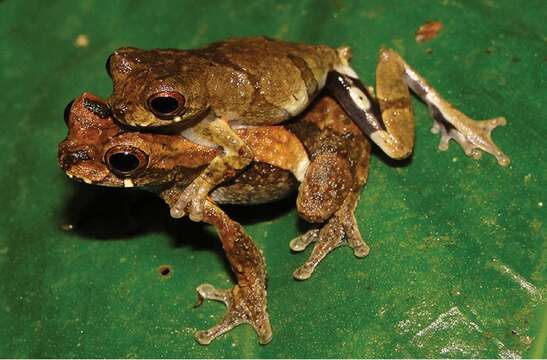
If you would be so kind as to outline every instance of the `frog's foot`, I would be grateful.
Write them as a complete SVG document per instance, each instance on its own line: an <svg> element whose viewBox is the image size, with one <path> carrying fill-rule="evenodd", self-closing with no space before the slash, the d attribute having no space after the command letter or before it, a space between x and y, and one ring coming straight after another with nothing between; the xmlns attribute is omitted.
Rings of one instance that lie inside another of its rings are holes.
<svg viewBox="0 0 547 360"><path fill-rule="evenodd" d="M321 229L313 229L298 237L292 240L289 245L292 250L297 252L305 250L310 243L316 243L309 258L303 265L294 271L293 276L299 280L305 280L311 277L317 266L330 252L342 245L349 245L353 250L355 256L361 258L367 256L370 250L369 246L364 242L361 236L353 213L343 207L338 211L325 223Z"/></svg>
<svg viewBox="0 0 547 360"><path fill-rule="evenodd" d="M187 213L192 221L198 222L202 221L204 204L206 200L211 187L203 178L197 177L190 185L184 189L182 193L178 198L175 204L170 207L170 215L174 218L182 218Z"/></svg>
<svg viewBox="0 0 547 360"><path fill-rule="evenodd" d="M268 314L266 308L266 293L263 289L258 290L253 287L241 287L236 285L231 289L220 290L209 284L202 284L197 288L198 296L198 300L196 307L201 305L205 299L213 300L225 303L227 307L227 311L222 322L205 331L198 331L195 335L195 339L201 344L206 345L212 342L216 338L237 326L244 323L250 324L256 330L260 344L266 344L271 341L272 336L272 332Z"/></svg>
<svg viewBox="0 0 547 360"><path fill-rule="evenodd" d="M352 118L365 134L389 156L394 159L403 159L411 154L414 144L414 124L408 87L427 104L436 122L433 128L434 132L442 131L439 149L446 150L450 139L456 140L462 147L466 155L478 159L481 150L493 154L501 166L507 166L511 161L496 145L491 138L491 132L495 127L506 124L504 117L483 121L474 121L456 109L447 101L419 74L405 62L397 52L387 49L381 49L376 72L376 100L358 79L341 73L331 72L327 78L327 86L348 114Z"/></svg>
<svg viewBox="0 0 547 360"><path fill-rule="evenodd" d="M460 144L466 155L474 159L479 159L482 155L481 150L489 153L496 157L498 164L502 166L507 166L510 162L509 157L502 152L496 145L491 138L491 132L498 126L504 126L507 122L504 117L500 117L492 119L480 121L473 120L454 108L445 101L438 101L438 106L428 103L435 123L430 131L435 134L440 133L441 137L438 148L442 151L447 150L450 139L453 139Z"/></svg>

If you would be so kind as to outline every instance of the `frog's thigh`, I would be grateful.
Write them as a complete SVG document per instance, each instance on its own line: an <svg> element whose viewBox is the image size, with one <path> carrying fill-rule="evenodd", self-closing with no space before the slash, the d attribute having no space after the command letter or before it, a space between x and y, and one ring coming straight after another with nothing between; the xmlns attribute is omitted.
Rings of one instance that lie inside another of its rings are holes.
<svg viewBox="0 0 547 360"><path fill-rule="evenodd" d="M297 201L297 208L301 217L310 222L318 223L326 221L333 213L339 209L350 191L353 183L353 179L349 162L345 159L335 154L327 153L316 155L309 166L303 181L300 186Z"/></svg>
<svg viewBox="0 0 547 360"><path fill-rule="evenodd" d="M359 126L361 130L389 156L395 159L401 159L407 157L411 154L414 142L414 122L411 109L410 95L404 81L404 67L399 63L389 57L380 59L377 76L379 104L364 86L359 79L334 71L328 74L327 86L331 92L351 119Z"/></svg>

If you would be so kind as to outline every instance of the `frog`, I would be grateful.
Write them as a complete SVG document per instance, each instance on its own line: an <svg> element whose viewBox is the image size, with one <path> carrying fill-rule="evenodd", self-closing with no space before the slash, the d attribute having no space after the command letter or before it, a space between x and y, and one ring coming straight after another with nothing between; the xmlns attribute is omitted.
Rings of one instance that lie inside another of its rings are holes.
<svg viewBox="0 0 547 360"><path fill-rule="evenodd" d="M409 88L427 105L433 118L432 132L440 135L439 150L447 150L450 139L456 141L468 156L479 160L483 151L495 156L499 165L508 167L510 160L491 139L491 130L508 122L503 116L481 121L473 120L453 106L395 51L387 48L380 48L376 70L376 89L366 87L350 64L352 49L346 45L336 48L325 45L312 45L278 40L266 37L245 37L217 42L198 49L183 50L171 49L158 49L146 50L130 47L121 48L113 52L107 60L107 69L113 83L113 91L107 102L116 120L128 127L177 133L199 144L218 144L223 150L191 184L185 188L176 204L171 209L171 216L176 218L188 215L193 221L200 221L204 202L209 192L232 175L245 168L253 159L252 151L237 134L237 127L257 127L281 124L297 116L310 106L324 88L333 97L366 136L389 157L398 160L410 157L414 146L415 128Z"/></svg>
<svg viewBox="0 0 547 360"><path fill-rule="evenodd" d="M227 310L222 321L208 330L196 332L195 339L205 345L242 323L253 326L262 345L272 340L272 330L267 309L266 268L264 256L240 224L233 220L220 208L218 204L238 204L251 205L275 201L297 191L296 206L299 215L316 226L289 242L291 249L299 253L314 243L314 247L307 261L292 274L297 280L304 280L311 276L322 259L336 248L346 245L351 247L355 256L361 258L368 255L370 248L362 238L354 213L361 189L367 181L371 144L332 97L321 96L306 113L284 126L243 127L235 130L253 152L253 160L245 169L213 189L205 201L202 221L215 227L237 282L231 289L218 289L209 283L197 286L198 306L208 299L225 303ZM221 152L223 148L197 144L177 134L133 131L121 126L113 117L107 105L101 98L89 93L84 93L67 106L65 113L68 135L58 148L58 162L69 178L88 184L111 187L140 188L155 192L171 207L176 205L181 193Z"/></svg>

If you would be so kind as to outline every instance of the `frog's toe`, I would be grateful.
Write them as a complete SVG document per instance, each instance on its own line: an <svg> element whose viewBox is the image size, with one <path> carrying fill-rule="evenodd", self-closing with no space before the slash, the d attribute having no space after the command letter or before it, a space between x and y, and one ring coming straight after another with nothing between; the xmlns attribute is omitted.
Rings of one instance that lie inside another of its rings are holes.
<svg viewBox="0 0 547 360"><path fill-rule="evenodd" d="M291 241L290 246L293 251L302 251L312 242L315 244L309 257L305 263L293 272L294 279L305 280L311 277L319 264L330 252L343 245L347 245L352 248L355 256L359 258L363 258L369 254L370 250L369 246L364 242L361 236L353 211L357 196L351 198L347 198L343 206L319 229L310 230L301 236Z"/></svg>
<svg viewBox="0 0 547 360"><path fill-rule="evenodd" d="M491 154L496 158L499 165L504 166L509 165L510 161L509 157L501 151L491 138L492 131L498 126L503 126L507 123L506 119L502 117L494 118L494 119L479 121L469 120L472 121L471 125L460 130L454 129L449 130L449 137L458 142L463 149L466 155L476 160L480 159L483 151Z"/></svg>
<svg viewBox="0 0 547 360"><path fill-rule="evenodd" d="M171 217L176 218L180 218L184 217L187 213L188 202L188 198L186 190L185 190L180 197L176 202L175 204L171 206L170 211L170 213Z"/></svg>
<svg viewBox="0 0 547 360"><path fill-rule="evenodd" d="M507 120L503 117L498 117L491 119L479 121L471 119L464 114L452 108L448 111L442 112L432 107L434 122L432 133L440 133L441 137L439 145L439 150L443 151L447 149L450 140L455 140L462 148L467 156L479 160L483 151L491 154L496 157L498 164L502 166L507 166L510 162L509 157L503 153L491 138L492 132L497 126L506 126Z"/></svg>
<svg viewBox="0 0 547 360"><path fill-rule="evenodd" d="M209 284L202 284L197 288L198 296L197 306L201 305L205 299L213 300L222 302L227 306L227 310L223 320L218 324L206 330L196 332L194 336L197 342L204 345L210 344L216 338L237 326L244 323L250 324L256 330L260 344L265 344L271 341L272 333L269 317L266 308L266 292L252 287L241 287L237 285L230 289L218 289Z"/></svg>
<svg viewBox="0 0 547 360"><path fill-rule="evenodd" d="M171 207L170 212L171 217L176 218L176 219L184 217L185 213L185 211L179 207L175 205L176 206Z"/></svg>
<svg viewBox="0 0 547 360"><path fill-rule="evenodd" d="M505 126L507 123L507 121L505 117L498 117L496 118L495 118L483 121L482 124L491 131L492 130L498 126Z"/></svg>
<svg viewBox="0 0 547 360"><path fill-rule="evenodd" d="M294 279L305 280L311 277L319 263L331 252L345 242L344 239L345 234L342 225L337 221L336 214L320 229L315 237L315 244L309 257L303 265L293 272Z"/></svg>
<svg viewBox="0 0 547 360"><path fill-rule="evenodd" d="M190 209L188 214L190 219L195 222L201 222L203 218L203 205L205 200L195 200L197 201L192 201Z"/></svg>
<svg viewBox="0 0 547 360"><path fill-rule="evenodd" d="M222 290L216 289L213 285L205 283L199 286L196 290L198 294L198 299L195 307L199 306L203 303L204 299L208 299L222 302L229 306L230 296L230 290Z"/></svg>
<svg viewBox="0 0 547 360"><path fill-rule="evenodd" d="M197 222L202 222L204 205L207 198L208 191L197 184L192 183L183 191L180 197L170 209L170 213L173 218L180 218L187 214L192 221Z"/></svg>
<svg viewBox="0 0 547 360"><path fill-rule="evenodd" d="M355 256L359 258L367 257L370 252L370 247L366 244L364 242L355 247L353 247L354 255Z"/></svg>
<svg viewBox="0 0 547 360"><path fill-rule="evenodd" d="M305 280L310 278L313 273L315 269L316 268L312 266L307 264L305 264L293 271L293 277L298 280Z"/></svg>
<svg viewBox="0 0 547 360"><path fill-rule="evenodd" d="M438 148L440 151L444 151L448 150L449 144L449 142L452 137L447 134L442 134L441 137L438 147Z"/></svg>
<svg viewBox="0 0 547 360"><path fill-rule="evenodd" d="M370 253L370 248L366 242L363 239L360 233L355 217L353 213L346 213L342 221L347 242L349 246L353 249L354 255L359 258L365 257Z"/></svg>
<svg viewBox="0 0 547 360"><path fill-rule="evenodd" d="M290 247L292 251L299 252L305 250L311 242L316 242L319 238L319 229L312 229L314 230L310 230L304 234L292 240L289 244Z"/></svg>

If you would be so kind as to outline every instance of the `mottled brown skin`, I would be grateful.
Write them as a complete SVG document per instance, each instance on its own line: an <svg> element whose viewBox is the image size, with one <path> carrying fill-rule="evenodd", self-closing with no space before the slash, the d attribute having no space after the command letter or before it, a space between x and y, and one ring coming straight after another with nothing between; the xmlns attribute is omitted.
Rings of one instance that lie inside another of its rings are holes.
<svg viewBox="0 0 547 360"><path fill-rule="evenodd" d="M106 105L101 99L91 94L85 93L73 102L67 119L68 133L67 137L59 146L59 163L69 176L86 183L108 186L119 187L124 186L124 177L119 177L110 170L104 160L106 152L116 146L131 146L139 149L146 153L148 160L146 171L131 175L131 180L134 186L142 187L151 186L158 186L175 183L187 184L201 172L218 153L219 149L206 147L197 145L181 137L176 136L148 133L128 132L121 128L108 114L102 115L92 111L90 104Z"/></svg>
<svg viewBox="0 0 547 360"><path fill-rule="evenodd" d="M176 184L180 187L184 187L200 174L203 170L222 150L218 147L201 146L177 135L131 131L121 128L107 112L103 114L91 110L96 103L106 109L106 105L100 98L85 92L72 103L67 121L68 131L67 137L59 146L59 164L69 175L83 182L104 186L124 186L124 180L130 178L134 187L171 186ZM270 181L295 183L289 175L295 172L295 165L308 156L297 138L281 126L257 128L253 131L249 129L241 129L239 133L255 150L257 162L265 162L254 169L246 169L245 176L249 183L255 183L265 176L268 166L288 171L280 171L268 176L280 176ZM105 153L117 146L134 147L144 152L148 160L146 171L135 173L128 177L117 176L108 167L105 161ZM261 149L261 138L268 147L268 151ZM283 149L285 153L274 157ZM229 174L231 179L235 174ZM218 203L224 203L219 198Z"/></svg>
<svg viewBox="0 0 547 360"><path fill-rule="evenodd" d="M192 220L200 221L206 195L230 174L248 165L253 159L252 151L233 129L235 125L268 125L277 124L301 113L311 102L325 84L351 117L381 150L394 159L402 159L411 155L414 144L414 123L410 100L409 87L430 107L434 121L433 132L442 134L439 149L446 150L450 139L459 142L467 155L478 159L483 151L493 154L501 166L507 166L511 160L491 140L491 132L497 126L506 124L506 120L500 117L484 121L475 121L453 107L393 50L381 49L376 73L377 99L367 93L349 64L351 52L347 47L336 49L321 45L316 46L287 42L260 37L235 39L219 42L198 50L141 50L133 48L122 48L113 53L107 65L113 81L113 93L108 102L118 120L130 126L143 127L160 127L173 132L181 132L198 142L213 142L224 149L183 192L171 211L172 217L182 217L187 213ZM158 98L177 98L177 109L159 114L151 99Z"/></svg>
<svg viewBox="0 0 547 360"><path fill-rule="evenodd" d="M106 106L99 98L89 94L85 94L73 101L67 121L68 136L59 146L59 164L71 178L98 185L119 187L124 186L124 181L129 177L134 185L156 189L170 207L179 196L181 191L219 152L219 148L210 148L197 145L177 135L167 135L151 133L127 132L120 128L108 114L104 115L94 110L92 104ZM200 299L208 298L225 302L229 308L222 323L206 331L201 331L196 334L196 339L203 344L208 344L216 337L243 322L248 323L254 327L262 344L271 340L271 328L267 311L266 286L266 270L263 256L250 238L245 234L241 225L233 221L212 202L208 200L205 204L203 221L215 226L219 234L222 244L237 280L237 285L228 290L218 290L207 284L202 285L197 289ZM268 194L274 198L279 198L296 188L296 182L289 171L263 163L256 163L244 172L234 183L222 188L225 193L218 196L220 201L224 200L223 195L230 194L237 198L238 191L247 192L250 184L255 184L259 187L257 196L266 199ZM117 146L130 147L144 152L148 158L148 164L137 173L130 174L126 177L117 175L111 168L106 158L110 150ZM265 191L269 185L265 182L277 184L277 191Z"/></svg>
<svg viewBox="0 0 547 360"><path fill-rule="evenodd" d="M120 48L112 54L107 65L113 81L113 92L108 101L115 117L123 123L133 126L160 126L173 125L173 120L160 119L150 111L148 100L154 94L164 91L178 92L184 96L185 104L179 120L184 123L210 111L217 117L243 124L252 125L276 124L290 118L303 110L324 85L327 72L342 61L336 49L321 45L317 46L285 42L261 37L233 39L212 44L202 49L188 50L164 49L144 50L132 48ZM290 108L299 97L305 102L297 113L291 113Z"/></svg>
<svg viewBox="0 0 547 360"><path fill-rule="evenodd" d="M298 199L298 211L305 219L324 222L321 228L312 230L290 243L293 249L300 250L313 241L317 242L310 258L303 267L295 272L295 277L303 279L309 276L323 257L346 240L358 256L365 256L369 249L362 241L353 215L359 191L366 180L370 145L331 98L323 98L309 111L290 125L290 132L279 127L244 128L239 134L249 143L257 157L251 166L231 180L216 189L205 203L203 221L215 225L237 280L237 285L227 290L219 290L208 284L198 286L200 304L205 298L225 302L228 308L224 320L218 325L206 331L197 332L196 339L203 344L207 344L219 335L244 322L253 326L257 332L261 343L267 343L272 335L266 306L265 267L263 256L241 227L216 206L214 202L246 204L274 201L294 190L297 184L294 176L308 150L312 161L303 180ZM68 136L59 146L59 163L69 176L81 181L104 186L124 186L124 180L130 178L133 185L156 190L170 207L176 202L184 188L220 150L194 144L179 136L154 133L129 132L120 128L109 115L100 99L90 94L85 94L73 101L67 121ZM144 151L148 159L147 167L121 177L112 171L106 158L111 148L120 146L131 147ZM344 181L347 185L341 190L329 183L330 177L316 176L322 166L328 166L329 155L336 157L340 171L349 176ZM322 211L316 211L314 200L317 189L328 192L322 198L328 206ZM306 149L296 139L294 135L300 138Z"/></svg>
<svg viewBox="0 0 547 360"><path fill-rule="evenodd" d="M270 125L282 122L298 114L305 109L325 84L327 73L334 68L346 66L349 59L347 48L335 49L322 45L316 46L286 42L260 37L229 40L212 44L202 49L190 50L143 50L132 48L123 48L114 52L109 59L107 66L113 81L113 92L107 102L119 122L134 127L161 127L172 132L181 132L195 141L218 144L224 150L209 165L181 194L179 200L171 209L172 217L181 217L187 214L194 222L201 219L203 202L210 191L226 178L227 174L245 167L253 160L253 154L246 144L230 127L238 124L251 125ZM151 101L157 94L175 94L180 106L167 114L155 111Z"/></svg>
<svg viewBox="0 0 547 360"><path fill-rule="evenodd" d="M316 243L308 260L293 273L294 277L300 280L308 279L313 273L316 267L327 254L341 245L350 245L356 257L363 257L369 254L369 248L362 238L354 214L360 192L367 180L371 147L370 143L360 130L331 97L322 97L312 105L311 109L300 118L287 126L302 142L306 148L310 157L310 165L300 186L297 201L297 208L300 216L310 222L321 223L321 227L309 231L291 242L290 247L295 251L303 251L310 243Z"/></svg>

